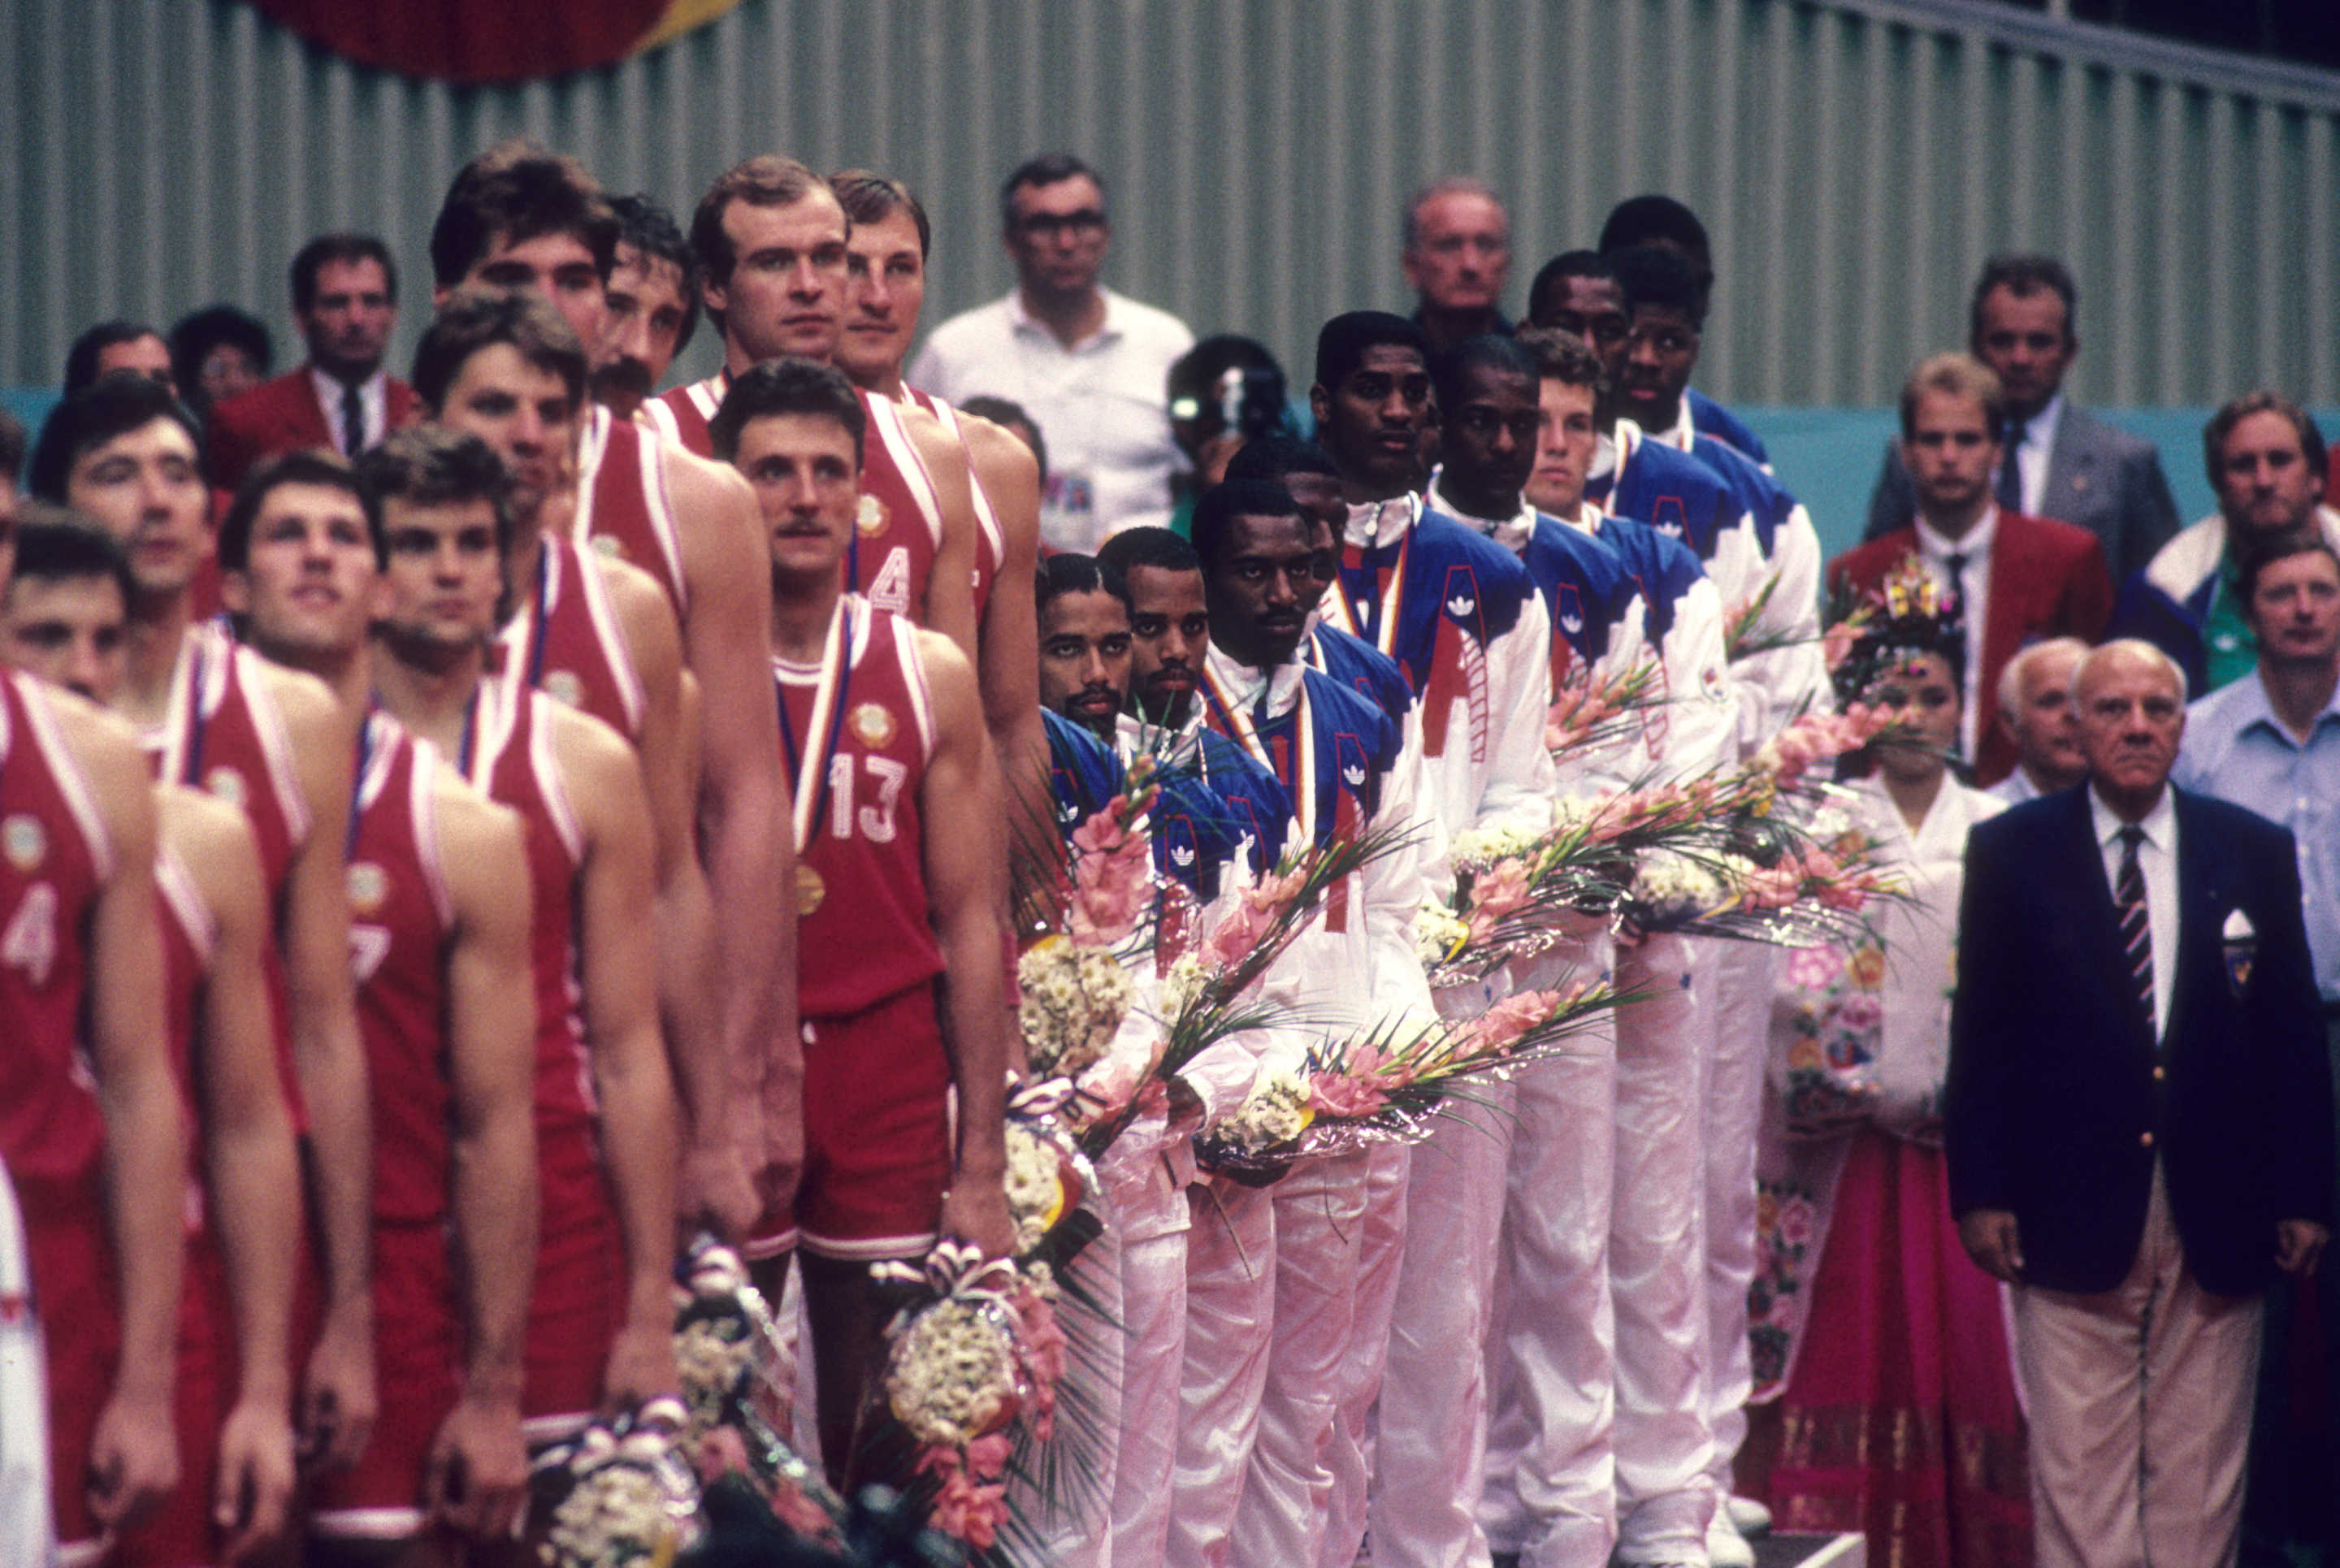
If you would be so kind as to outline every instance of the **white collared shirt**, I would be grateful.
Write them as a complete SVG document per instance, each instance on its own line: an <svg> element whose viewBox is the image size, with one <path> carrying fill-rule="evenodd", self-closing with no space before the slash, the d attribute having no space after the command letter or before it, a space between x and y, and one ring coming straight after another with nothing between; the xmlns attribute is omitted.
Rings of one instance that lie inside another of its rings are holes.
<svg viewBox="0 0 2340 1568"><path fill-rule="evenodd" d="M2002 463L2012 460L2018 463L2020 509L2027 515L2039 516L2044 501L2050 456L2064 408L2064 401L2060 391L2025 424L2023 439L2015 450L2002 453Z"/></svg>
<svg viewBox="0 0 2340 1568"><path fill-rule="evenodd" d="M2166 1031L2174 989L2179 925L2177 856L2178 827L2172 789L2165 784L2157 804L2139 823L2146 835L2137 850L2139 867L2144 880L2154 974L2155 1004L2154 1034L2157 1042ZM2119 832L2127 825L2091 786L2089 796L2092 823L2109 887L2113 891L2117 918L2117 882L2124 849Z"/></svg>
<svg viewBox="0 0 2340 1568"><path fill-rule="evenodd" d="M1964 536L1954 541L1937 531L1921 515L1914 521L1921 561L1938 589L1958 593L1966 636L1960 734L1961 755L1970 762L1978 756L1984 635L1988 625L1989 563L1999 513L1993 503ZM1965 557L1958 581L1952 581L1948 563L1953 554Z"/></svg>
<svg viewBox="0 0 2340 1568"><path fill-rule="evenodd" d="M342 408L346 384L312 363L310 368L310 379L335 450L348 459L358 455L347 450ZM376 445L385 437L387 418L386 372L379 368L357 387L362 411L365 448Z"/></svg>

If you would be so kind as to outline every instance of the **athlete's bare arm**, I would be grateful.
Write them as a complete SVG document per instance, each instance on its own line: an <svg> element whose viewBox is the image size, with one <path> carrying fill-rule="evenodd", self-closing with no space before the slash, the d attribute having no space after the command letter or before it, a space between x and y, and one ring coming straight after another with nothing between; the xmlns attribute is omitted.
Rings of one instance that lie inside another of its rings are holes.
<svg viewBox="0 0 2340 1568"><path fill-rule="evenodd" d="M967 452L932 414L912 404L897 405L901 425L910 438L934 487L941 516L942 531L918 624L948 639L972 664L977 655L977 636L973 597L973 579L980 531L974 508Z"/></svg>
<svg viewBox="0 0 2340 1568"><path fill-rule="evenodd" d="M440 858L455 918L447 957L448 1053L451 1096L452 1207L467 1350L462 1393L436 1435L426 1474L426 1505L448 1523L481 1540L503 1537L522 1500L529 1472L521 1421L525 1325L534 1267L539 1206L533 1112L534 997L530 948L532 910L521 819L481 796L443 767L433 783ZM460 1474L460 1495L449 1486Z"/></svg>
<svg viewBox="0 0 2340 1568"><path fill-rule="evenodd" d="M1035 570L1039 535L1040 481L1036 460L1020 440L999 425L960 412L959 424L973 469L994 511L1003 540L1003 561L981 616L977 668L986 718L995 752L1012 778L1010 799L1027 779L1046 779L1047 746L1039 711L1036 609L1032 595L1022 590Z"/></svg>
<svg viewBox="0 0 2340 1568"><path fill-rule="evenodd" d="M201 1100L202 1152L235 1323L238 1382L234 1404L223 1424L213 1497L213 1517L227 1539L227 1560L239 1560L284 1530L295 1476L292 1454L289 1325L302 1207L292 1125L279 1077L263 958L274 934L255 841L243 811L198 789L168 786L158 791L163 838L193 880L213 923L212 953L203 991L199 1061L192 1076Z"/></svg>
<svg viewBox="0 0 2340 1568"><path fill-rule="evenodd" d="M370 1272L372 1156L365 1062L355 1015L346 888L346 829L351 803L357 716L346 713L322 681L271 663L262 667L288 731L311 825L287 875L281 934L289 995L294 1063L307 1116L326 1296L325 1318L304 1374L298 1421L303 1459L342 1467L354 1463L364 1448L376 1414Z"/></svg>
<svg viewBox="0 0 2340 1568"><path fill-rule="evenodd" d="M801 1132L791 1103L784 1126L766 1129L758 1113L768 1054L787 1051L779 1074L792 1082L801 1075L796 1018L793 903L770 892L794 885L787 782L781 775L768 660L769 564L761 516L752 491L737 471L661 442L669 497L677 517L691 613L683 632L686 662L699 687L699 744L689 749L699 847L709 900L698 917L712 938L701 958L717 984L693 991L702 1009L713 998L711 1055L688 1050L674 1055L674 1072L688 1138L678 1196L686 1218L710 1220L731 1240L742 1236L761 1207L747 1179L752 1168L767 1166L766 1138L775 1134L782 1146L768 1163L791 1194L801 1156ZM661 976L661 988L671 997L677 987Z"/></svg>
<svg viewBox="0 0 2340 1568"><path fill-rule="evenodd" d="M672 1355L670 1284L676 1115L672 1087L658 1031L655 943L640 917L652 892L652 852L639 767L631 750L604 724L571 711L555 710L548 731L566 793L582 825L586 844L577 905L583 1021L599 1107L600 1140L626 1251L627 1308L604 1378L604 1405L622 1409L678 1387Z"/></svg>
<svg viewBox="0 0 2340 1568"><path fill-rule="evenodd" d="M917 642L935 714L936 744L919 790L924 869L930 912L945 959L941 1020L957 1097L957 1144L953 1181L942 1208L941 1231L980 1245L987 1257L1008 1256L1014 1237L1004 1195L1004 1083L1008 1057L1002 986L1002 888L1005 878L999 787L971 665L946 638L922 630Z"/></svg>
<svg viewBox="0 0 2340 1568"><path fill-rule="evenodd" d="M103 1494L93 1498L93 1513L110 1533L134 1524L162 1501L178 1479L172 1417L174 1335L183 1250L181 1204L186 1171L183 1117L168 1057L163 1014L163 964L154 877L158 820L147 769L130 734L116 721L69 696L45 692L56 714L60 732L88 780L112 850L113 865L94 902L88 934L88 1042L106 1128L104 1157L110 1236L119 1274L122 1341L114 1383L94 1433L90 1473Z"/></svg>

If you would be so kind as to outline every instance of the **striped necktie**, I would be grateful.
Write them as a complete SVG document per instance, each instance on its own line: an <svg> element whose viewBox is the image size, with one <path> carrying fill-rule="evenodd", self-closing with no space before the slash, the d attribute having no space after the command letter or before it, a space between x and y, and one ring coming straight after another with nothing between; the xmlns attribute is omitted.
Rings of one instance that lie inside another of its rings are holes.
<svg viewBox="0 0 2340 1568"><path fill-rule="evenodd" d="M2130 823L2118 830L2123 848L2115 889L2123 947L2134 991L2149 1037L2156 1037L2156 990L2150 926L2144 879L2138 859L2138 848L2146 837L2142 827Z"/></svg>

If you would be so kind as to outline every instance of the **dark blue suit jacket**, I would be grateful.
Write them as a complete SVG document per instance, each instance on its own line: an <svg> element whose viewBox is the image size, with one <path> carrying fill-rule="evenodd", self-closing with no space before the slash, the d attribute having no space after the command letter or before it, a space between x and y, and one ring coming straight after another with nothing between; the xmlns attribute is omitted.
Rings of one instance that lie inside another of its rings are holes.
<svg viewBox="0 0 2340 1568"><path fill-rule="evenodd" d="M2139 1249L2154 1160L2158 1156L2187 1264L2203 1287L2224 1295L2253 1293L2271 1276L2279 1218L2330 1221L2333 1118L2323 1024L2305 939L2293 838L2288 830L2218 799L2177 791L2179 916L2174 993L2163 1039L2152 1040L2131 991L2085 786L2015 807L1973 829L1968 846L1945 1113L1953 1212L2007 1208L2018 1216L2026 1283L2072 1293L2110 1290L2127 1275ZM2232 976L2221 934L2238 908L2256 929L2256 950L2246 979Z"/></svg>

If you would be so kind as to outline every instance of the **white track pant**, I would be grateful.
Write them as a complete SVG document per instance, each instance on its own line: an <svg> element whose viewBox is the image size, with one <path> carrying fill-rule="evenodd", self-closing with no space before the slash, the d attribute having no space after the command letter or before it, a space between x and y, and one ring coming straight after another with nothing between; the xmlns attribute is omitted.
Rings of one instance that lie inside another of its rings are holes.
<svg viewBox="0 0 2340 1568"><path fill-rule="evenodd" d="M1732 1464L1748 1429L1746 1403L1753 1388L1746 1304L1756 1265L1756 1160L1773 989L1784 954L1773 946L1744 941L1714 942L1718 977L1714 1048L1705 1104L1705 1166L1706 1284L1709 1349L1705 1412L1714 1452L1709 1473L1719 1498L1730 1495Z"/></svg>
<svg viewBox="0 0 2340 1568"><path fill-rule="evenodd" d="M1375 1407L1382 1390L1399 1293L1409 1216L1409 1176L1416 1151L1405 1146L1383 1146L1371 1151L1367 1205L1360 1249L1360 1275L1353 1351L1343 1369L1340 1423L1328 1460L1334 1484L1320 1568L1351 1568L1366 1532L1374 1444Z"/></svg>
<svg viewBox="0 0 2340 1568"><path fill-rule="evenodd" d="M1065 1295L1056 1303L1056 1315L1093 1402L1078 1421L1060 1410L1054 1441L1069 1478L1060 1480L1056 1497L1045 1499L1028 1479L1011 1478L1008 1487L1009 1506L1035 1528L1046 1544L1039 1561L1053 1568L1109 1568L1113 1561L1108 1517L1115 1484L1115 1453L1120 1424L1125 1338L1121 1266L1123 1245L1118 1226L1109 1222L1104 1233L1076 1257L1066 1273ZM1075 1294L1086 1295L1093 1305L1082 1305Z"/></svg>
<svg viewBox="0 0 2340 1568"><path fill-rule="evenodd" d="M1166 1553L1169 1568L1227 1568L1231 1537L1250 1464L1266 1378L1276 1279L1275 1211L1272 1189L1253 1189L1215 1178L1187 1189L1191 1220L1186 1250L1185 1337L1180 1374L1175 1467L1172 1477Z"/></svg>
<svg viewBox="0 0 2340 1568"><path fill-rule="evenodd" d="M1492 1335L1488 1344L1491 1413L1479 1519L1492 1551L1517 1553L1530 1568L1572 1568L1605 1563L1617 1537L1615 1454L1615 1326L1609 1260L1618 1065L1616 1031L1612 1020L1573 1041L1569 1056L1533 1064L1519 1071Z"/></svg>
<svg viewBox="0 0 2340 1568"><path fill-rule="evenodd" d="M1178 1446L1182 1369L1187 1326L1186 1230L1125 1241L1122 1256L1122 1301L1125 1335L1119 1439L1110 1513L1113 1563L1116 1568L1163 1568L1172 1511L1171 1484Z"/></svg>
<svg viewBox="0 0 2340 1568"><path fill-rule="evenodd" d="M1707 1564L1705 1536L1716 1503L1705 1413L1707 1311L1702 1210L1704 1097L1712 1037L1712 959L1679 937L1656 937L1618 953L1621 988L1648 995L1619 1009L1614 1181L1610 1249L1616 1338L1615 1460L1621 1558L1628 1563Z"/></svg>
<svg viewBox="0 0 2340 1568"><path fill-rule="evenodd" d="M1251 1462L1232 1536L1234 1568L1303 1568L1320 1561L1334 1487L1329 1459L1338 1424L1343 1367L1353 1349L1370 1159L1361 1153L1304 1161L1274 1186L1277 1265L1268 1368Z"/></svg>
<svg viewBox="0 0 2340 1568"><path fill-rule="evenodd" d="M1451 1102L1430 1138L1415 1149L1408 1194L1407 1238L1378 1417L1371 1529L1374 1568L1458 1568L1489 1560L1476 1521L1486 1425L1486 1360L1512 1130L1513 1085L1488 1081Z"/></svg>

